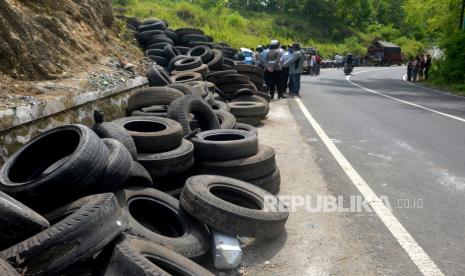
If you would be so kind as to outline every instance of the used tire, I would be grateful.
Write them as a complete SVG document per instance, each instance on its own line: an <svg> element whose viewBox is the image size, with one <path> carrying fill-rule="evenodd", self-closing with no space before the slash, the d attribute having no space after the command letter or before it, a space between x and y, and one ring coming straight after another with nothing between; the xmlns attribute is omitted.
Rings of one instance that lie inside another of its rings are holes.
<svg viewBox="0 0 465 276"><path fill-rule="evenodd" d="M247 180L247 182L259 187L273 194L275 194L279 193L280 188L281 178L280 171L278 167L276 167L276 169L272 174L264 176L264 177L256 179L253 179Z"/></svg>
<svg viewBox="0 0 465 276"><path fill-rule="evenodd" d="M164 52L164 56L170 61L175 57L181 54L180 53L174 46L168 44L168 45L165 46L163 50Z"/></svg>
<svg viewBox="0 0 465 276"><path fill-rule="evenodd" d="M262 189L248 183L234 179L220 176L202 175L192 177L187 180L180 199L181 205L189 214L208 225L212 227L233 235L237 235L251 237L262 237L269 238L276 237L284 231L284 227L288 217L288 211L284 204L278 199L271 194ZM272 202L263 198L274 198Z"/></svg>
<svg viewBox="0 0 465 276"><path fill-rule="evenodd" d="M265 117L268 111L268 105L260 102L243 101L239 101L237 102L232 102L228 103L231 109L230 111L234 116L239 117Z"/></svg>
<svg viewBox="0 0 465 276"><path fill-rule="evenodd" d="M230 108L228 104L224 102L215 100L214 106L213 104L212 107L215 110L219 110L228 111L229 113L230 109Z"/></svg>
<svg viewBox="0 0 465 276"><path fill-rule="evenodd" d="M199 58L201 57L187 57L185 58L184 58L175 62L174 66L177 71L188 71L199 67L203 64L201 59Z"/></svg>
<svg viewBox="0 0 465 276"><path fill-rule="evenodd" d="M0 193L0 249L4 249L34 235L51 226L49 222L43 217L25 205L11 197L1 192ZM0 273L2 267L0 263ZM0 275L4 275L1 272Z"/></svg>
<svg viewBox="0 0 465 276"><path fill-rule="evenodd" d="M31 206L38 204L42 207L49 205L56 205L79 197L88 191L105 170L108 162L108 152L105 146L98 136L88 127L76 124L77 125L65 125L49 130L34 138L24 145L9 158L0 170L0 189ZM66 189L66 193L61 192Z"/></svg>
<svg viewBox="0 0 465 276"><path fill-rule="evenodd" d="M120 126L110 122L104 122L95 124L90 128L101 138L110 138L118 141L123 144L130 153L133 160L136 160L137 156L137 152L136 147L133 140L126 130Z"/></svg>
<svg viewBox="0 0 465 276"><path fill-rule="evenodd" d="M183 93L173 88L165 87L149 87L147 88L143 88L138 90L132 95L128 98L128 102L127 113L130 114L134 111L142 108L154 105L170 105L174 100L183 96Z"/></svg>
<svg viewBox="0 0 465 276"><path fill-rule="evenodd" d="M174 65L177 61L187 57L186 55L177 55L177 56L171 59L166 67L166 69L171 75L171 72L175 69Z"/></svg>
<svg viewBox="0 0 465 276"><path fill-rule="evenodd" d="M243 130L252 132L256 134L258 137L258 132L257 128L256 128L253 126L248 124L242 123L240 123L236 122L235 129Z"/></svg>
<svg viewBox="0 0 465 276"><path fill-rule="evenodd" d="M264 76L264 69L254 65L244 64L236 64L235 66L234 64L234 69L238 71L240 73L253 74L262 77Z"/></svg>
<svg viewBox="0 0 465 276"><path fill-rule="evenodd" d="M231 112L220 110L214 110L214 112L216 115L220 123L220 127L223 129L233 129L236 123L236 119L235 116L230 113Z"/></svg>
<svg viewBox="0 0 465 276"><path fill-rule="evenodd" d="M222 129L218 130L211 130L198 133L190 140L194 145L195 151L195 155L198 160L217 161L223 161L239 159L250 157L257 154L258 150L258 138L254 133L246 131L231 129Z"/></svg>
<svg viewBox="0 0 465 276"><path fill-rule="evenodd" d="M146 169L139 163L135 161L133 161L129 172L129 177L126 182L125 187L153 187L153 181L150 175Z"/></svg>
<svg viewBox="0 0 465 276"><path fill-rule="evenodd" d="M169 151L180 146L183 134L181 126L178 122L170 119L158 117L142 116L134 116L130 117L126 117L114 120L113 123L117 124L125 128L133 139L135 143L138 153L155 153Z"/></svg>
<svg viewBox="0 0 465 276"><path fill-rule="evenodd" d="M185 95L189 95L193 93L192 86L188 84L184 83L176 83L175 81L175 83L167 85L167 87L170 87L176 89L181 92Z"/></svg>
<svg viewBox="0 0 465 276"><path fill-rule="evenodd" d="M123 144L116 140L107 138L101 139L107 148L109 153L109 157L107 166L104 172L95 185L94 183L93 193L97 193L112 192L116 191L122 188L126 182L129 177L130 168L133 160L129 152Z"/></svg>
<svg viewBox="0 0 465 276"><path fill-rule="evenodd" d="M190 258L200 257L209 251L209 237L206 226L194 220L181 209L178 200L160 191L150 188L130 188L117 193L118 198L128 219L128 228L125 233L156 243L176 252Z"/></svg>
<svg viewBox="0 0 465 276"><path fill-rule="evenodd" d="M152 65L149 70L148 72L147 70L146 76L149 82L149 86L163 86L172 83L172 81L169 76L164 70L164 69L159 67L155 65ZM168 61L165 62L167 63L162 66L168 65Z"/></svg>
<svg viewBox="0 0 465 276"><path fill-rule="evenodd" d="M193 144L189 141L183 140L180 146L173 150L161 153L147 154L142 153L138 154L138 162L146 168L153 180L158 177L171 176L187 170L193 166L194 162L194 148Z"/></svg>
<svg viewBox="0 0 465 276"><path fill-rule="evenodd" d="M173 76L171 76L172 81L175 83L185 83L193 81L202 81L203 79L202 75L199 73L190 71L182 72L177 72L173 71Z"/></svg>
<svg viewBox="0 0 465 276"><path fill-rule="evenodd" d="M223 54L220 50L214 49L211 50L212 56L211 60L207 63L209 70L221 70L223 65Z"/></svg>
<svg viewBox="0 0 465 276"><path fill-rule="evenodd" d="M147 56L150 60L155 62L158 65L162 67L164 67L168 65L168 59L163 56L162 56L151 55ZM154 86L162 86L166 84L161 83L163 84L151 85ZM147 77L149 76L148 74Z"/></svg>
<svg viewBox="0 0 465 276"><path fill-rule="evenodd" d="M273 173L276 169L275 154L273 148L263 145L259 145L257 154L253 156L245 158L226 161L202 161L196 162L196 166L200 173L218 175L230 177L243 180L255 179L260 178Z"/></svg>
<svg viewBox="0 0 465 276"><path fill-rule="evenodd" d="M220 129L220 125L218 119L210 106L202 99L198 97L192 95L188 95L178 99L171 104L168 110L168 117L180 123L182 127L184 135L189 135L192 131L189 124L190 119L190 114L193 114L198 121L201 129L202 130Z"/></svg>
<svg viewBox="0 0 465 276"><path fill-rule="evenodd" d="M204 64L206 64L211 61L212 57L212 54L210 48L206 46L198 46L191 48L187 53L188 56L193 57L200 57L200 58Z"/></svg>
<svg viewBox="0 0 465 276"><path fill-rule="evenodd" d="M187 258L171 250L157 244L133 236L125 235L117 242L112 254L111 259L105 273L105 276L148 276L169 275L192 276L190 275L213 276L213 274Z"/></svg>
<svg viewBox="0 0 465 276"><path fill-rule="evenodd" d="M0 260L0 275L5 276L20 276L20 274L10 265L5 261L1 259Z"/></svg>
<svg viewBox="0 0 465 276"><path fill-rule="evenodd" d="M18 270L23 270L28 275L55 275L90 258L108 244L125 229L127 224L114 194L106 193L86 197L64 206L46 215L52 226L30 238L0 252L0 257L7 261Z"/></svg>

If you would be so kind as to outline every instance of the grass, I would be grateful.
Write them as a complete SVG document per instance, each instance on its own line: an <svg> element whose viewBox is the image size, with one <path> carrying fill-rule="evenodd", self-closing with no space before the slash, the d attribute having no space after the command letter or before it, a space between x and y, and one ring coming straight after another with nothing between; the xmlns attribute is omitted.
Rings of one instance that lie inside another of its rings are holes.
<svg viewBox="0 0 465 276"><path fill-rule="evenodd" d="M188 27L194 27L202 29L207 34L215 38L215 41L223 41L235 48L245 47L253 49L259 44L264 45L268 44L271 39L277 39L283 44L290 44L294 42L299 42L306 47L316 47L321 55L325 57L333 57L337 54L352 53L362 55L366 54L366 46L375 38L385 36L390 39L394 32L391 27L378 27L368 28L369 32L351 29L333 20L291 17L284 15L259 12L240 12L226 8L218 0L218 4L210 7L203 7L185 0L114 0L116 6L123 6L126 10L126 15L135 16L142 18L154 17L166 20L171 28ZM423 48L422 44L404 37L394 41L402 47L407 55L417 54Z"/></svg>

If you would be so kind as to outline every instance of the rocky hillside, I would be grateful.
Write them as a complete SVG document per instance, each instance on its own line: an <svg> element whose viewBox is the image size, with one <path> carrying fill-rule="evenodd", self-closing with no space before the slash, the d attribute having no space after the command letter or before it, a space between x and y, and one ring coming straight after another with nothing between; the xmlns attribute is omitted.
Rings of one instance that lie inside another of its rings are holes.
<svg viewBox="0 0 465 276"><path fill-rule="evenodd" d="M95 63L101 56L120 55L115 47L114 22L111 0L4 0L0 0L0 72L9 77L21 80L47 80L61 78L66 72L79 67L85 69L86 64Z"/></svg>

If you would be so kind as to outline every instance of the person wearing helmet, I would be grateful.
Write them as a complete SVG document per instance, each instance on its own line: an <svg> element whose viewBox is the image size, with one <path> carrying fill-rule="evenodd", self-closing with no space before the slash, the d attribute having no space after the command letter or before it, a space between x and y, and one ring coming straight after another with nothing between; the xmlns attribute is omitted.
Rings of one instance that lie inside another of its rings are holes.
<svg viewBox="0 0 465 276"><path fill-rule="evenodd" d="M354 58L352 54L353 53L348 53L346 57L346 62L349 66L353 66L354 64Z"/></svg>

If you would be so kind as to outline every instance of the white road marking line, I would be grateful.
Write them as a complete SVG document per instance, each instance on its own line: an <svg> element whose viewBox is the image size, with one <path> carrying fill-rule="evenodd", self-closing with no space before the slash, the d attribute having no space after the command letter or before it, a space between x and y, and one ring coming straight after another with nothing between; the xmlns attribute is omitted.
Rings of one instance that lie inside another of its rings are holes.
<svg viewBox="0 0 465 276"><path fill-rule="evenodd" d="M294 98L306 118L312 126L320 138L349 178L381 220L409 256L410 258L424 275L431 276L437 276L444 275L429 256L425 252L388 208L384 204L371 188L340 151L327 135L323 129L313 117L299 98Z"/></svg>
<svg viewBox="0 0 465 276"><path fill-rule="evenodd" d="M464 99L464 97L462 96L456 95L448 92L432 89L428 87L426 87L412 83L407 81L407 74L404 74L402 78L407 84L420 88L431 91L438 93L444 94L450 96L459 98Z"/></svg>
<svg viewBox="0 0 465 276"><path fill-rule="evenodd" d="M390 96L362 86L351 81L350 79L350 75L346 77L346 80L353 85L358 87L368 92L376 94L396 101L412 106L432 112L443 116L457 120L465 123L465 119L449 114L439 111L417 104L403 100ZM364 72L373 71L375 70L369 70L360 72L360 73Z"/></svg>

